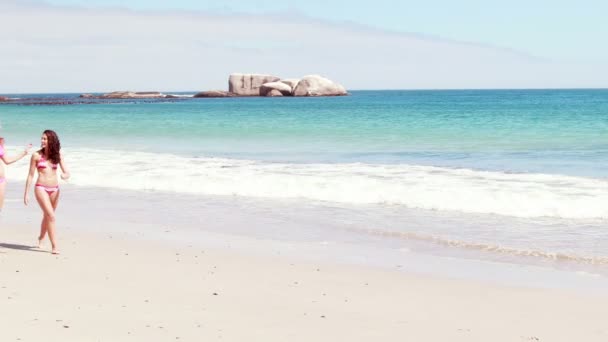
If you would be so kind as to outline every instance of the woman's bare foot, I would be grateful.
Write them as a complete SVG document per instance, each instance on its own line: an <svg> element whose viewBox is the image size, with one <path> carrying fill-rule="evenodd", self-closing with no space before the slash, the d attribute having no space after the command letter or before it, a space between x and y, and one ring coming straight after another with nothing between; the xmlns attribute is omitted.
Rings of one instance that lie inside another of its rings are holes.
<svg viewBox="0 0 608 342"><path fill-rule="evenodd" d="M43 239L38 238L38 242L36 248L40 248L38 249L42 248L42 243Z"/></svg>
<svg viewBox="0 0 608 342"><path fill-rule="evenodd" d="M58 255L60 254L58 250L55 248L53 248L51 253L54 255Z"/></svg>

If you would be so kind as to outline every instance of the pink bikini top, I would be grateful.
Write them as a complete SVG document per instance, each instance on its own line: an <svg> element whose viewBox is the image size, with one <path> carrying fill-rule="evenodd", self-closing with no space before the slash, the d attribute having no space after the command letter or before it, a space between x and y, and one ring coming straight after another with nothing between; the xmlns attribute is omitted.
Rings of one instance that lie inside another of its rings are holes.
<svg viewBox="0 0 608 342"><path fill-rule="evenodd" d="M37 168L39 169L43 169L47 167L47 161L46 160L43 155L41 157L37 164ZM53 169L57 169L57 165L56 164L48 163L49 164L51 164L51 166Z"/></svg>
<svg viewBox="0 0 608 342"><path fill-rule="evenodd" d="M2 146L0 146L0 156L1 158L4 154L4 147Z"/></svg>

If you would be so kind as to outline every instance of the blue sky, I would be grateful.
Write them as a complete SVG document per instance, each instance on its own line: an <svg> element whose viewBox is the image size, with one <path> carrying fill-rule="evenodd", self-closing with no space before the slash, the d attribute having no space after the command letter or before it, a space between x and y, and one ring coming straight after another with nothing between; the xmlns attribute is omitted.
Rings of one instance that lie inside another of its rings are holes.
<svg viewBox="0 0 608 342"><path fill-rule="evenodd" d="M608 2L581 0L576 3L515 0L491 3L477 0L446 1L428 0L423 2L376 0L364 3L310 0L306 2L225 0L221 1L153 1L0 0L0 40L3 44L0 59L0 93L39 92L102 92L118 90L194 91L226 88L229 73L263 73L285 78L297 78L311 74L320 74L342 84L348 89L444 89L523 88L608 88L608 46L604 41L608 34L608 24L604 24L604 14L608 12Z"/></svg>
<svg viewBox="0 0 608 342"><path fill-rule="evenodd" d="M324 0L291 1L247 0L200 1L188 0L158 1L150 0L86 0L51 0L53 4L95 7L114 6L145 10L161 10L175 9L209 11L220 13L240 12L245 13L294 13L337 22L347 21L372 27L396 31L427 34L456 40L494 45L509 48L552 59L590 61L608 58L608 44L604 43L608 33L606 18L608 11L608 1L592 0L565 1L561 0L512 0L508 1L458 0L415 0L332 1Z"/></svg>

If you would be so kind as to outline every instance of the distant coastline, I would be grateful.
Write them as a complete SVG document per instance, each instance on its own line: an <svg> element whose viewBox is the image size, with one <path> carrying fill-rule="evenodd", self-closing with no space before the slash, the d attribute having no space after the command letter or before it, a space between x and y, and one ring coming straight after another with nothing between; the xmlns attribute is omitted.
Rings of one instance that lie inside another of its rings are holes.
<svg viewBox="0 0 608 342"><path fill-rule="evenodd" d="M80 92L8 92L0 94L0 106L5 105L68 105L91 104L103 104L126 103L132 102L141 103L150 103L173 102L188 101L194 99L196 94L201 93L194 90L172 91L138 92L145 94L163 94L159 96L109 97L103 96L112 93L92 92L87 94ZM445 93L461 94L471 92L482 94L501 93L506 95L520 93L560 93L564 92L597 93L603 94L608 91L608 88L542 88L528 89L507 88L503 89L350 89L348 95L376 92L396 93L401 92L408 94ZM235 98L251 98L257 96L249 96L234 95L230 96L199 96L198 98L228 97ZM126 93L124 92L113 92L116 93Z"/></svg>
<svg viewBox="0 0 608 342"><path fill-rule="evenodd" d="M114 100L160 100L173 101L196 98L253 97L280 97L287 96L308 97L331 96L344 96L349 94L343 86L319 75L309 75L299 79L282 79L273 75L251 74L242 74L236 73L230 75L228 81L229 87L228 91L222 90L212 90L202 91L191 94L166 94L159 91L116 91L102 94L88 93L80 94L78 98L64 97L29 97L19 98L4 96L0 96L0 103L27 105L57 105L109 103Z"/></svg>

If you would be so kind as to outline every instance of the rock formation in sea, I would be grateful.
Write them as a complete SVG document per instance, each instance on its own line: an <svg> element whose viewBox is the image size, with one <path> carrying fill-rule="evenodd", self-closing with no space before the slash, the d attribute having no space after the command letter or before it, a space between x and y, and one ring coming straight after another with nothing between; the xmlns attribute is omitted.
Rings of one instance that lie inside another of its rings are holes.
<svg viewBox="0 0 608 342"><path fill-rule="evenodd" d="M276 81L278 82L274 82L264 83L260 88L260 95L263 96L269 96L270 93L274 90L275 90L274 94L278 93L283 96L291 96L292 94L292 87L287 84L283 83L284 82Z"/></svg>
<svg viewBox="0 0 608 342"><path fill-rule="evenodd" d="M278 81L281 79L275 76L270 75L256 74L248 74L234 73L229 76L229 92L234 94L238 96L260 96L260 89L263 84Z"/></svg>
<svg viewBox="0 0 608 342"><path fill-rule="evenodd" d="M121 91L116 91L110 93L101 95L100 98L113 99L127 99L148 98L163 98L166 96L159 92L143 92Z"/></svg>
<svg viewBox="0 0 608 342"><path fill-rule="evenodd" d="M79 96L80 98L97 99L151 99L174 98L178 98L182 96L168 94L164 94L160 92L156 91L139 92L129 91L116 91L100 95L96 95L88 93L82 94Z"/></svg>
<svg viewBox="0 0 608 342"><path fill-rule="evenodd" d="M282 92L276 89L272 89L268 92L267 92L265 96L268 97L280 97L284 96Z"/></svg>
<svg viewBox="0 0 608 342"><path fill-rule="evenodd" d="M150 92L116 91L100 95L88 94L81 94L80 98L93 99L176 99L185 97L206 98L232 97L253 96L267 96L271 97L280 96L340 96L348 94L343 86L319 75L311 75L305 76L301 79L296 79L292 78L282 79L274 75L233 73L229 77L229 91L217 90L202 91L193 95L178 95L164 94L160 92Z"/></svg>
<svg viewBox="0 0 608 342"><path fill-rule="evenodd" d="M280 82L290 86L291 90L292 95L293 93L293 91L297 85L300 80L300 79L291 78L289 79L281 79Z"/></svg>
<svg viewBox="0 0 608 342"><path fill-rule="evenodd" d="M209 91L203 91L196 94L192 97L199 98L209 98L228 97L233 97L236 95L234 94L226 91L218 90L213 90Z"/></svg>
<svg viewBox="0 0 608 342"><path fill-rule="evenodd" d="M298 83L293 92L293 96L342 96L348 94L343 86L332 81L328 79L318 75L310 75L302 78Z"/></svg>
<svg viewBox="0 0 608 342"><path fill-rule="evenodd" d="M283 96L340 96L348 94L343 86L319 75L312 75L306 76L301 79L284 79L271 75L234 73L229 76L229 93L239 96L278 96L278 91Z"/></svg>

